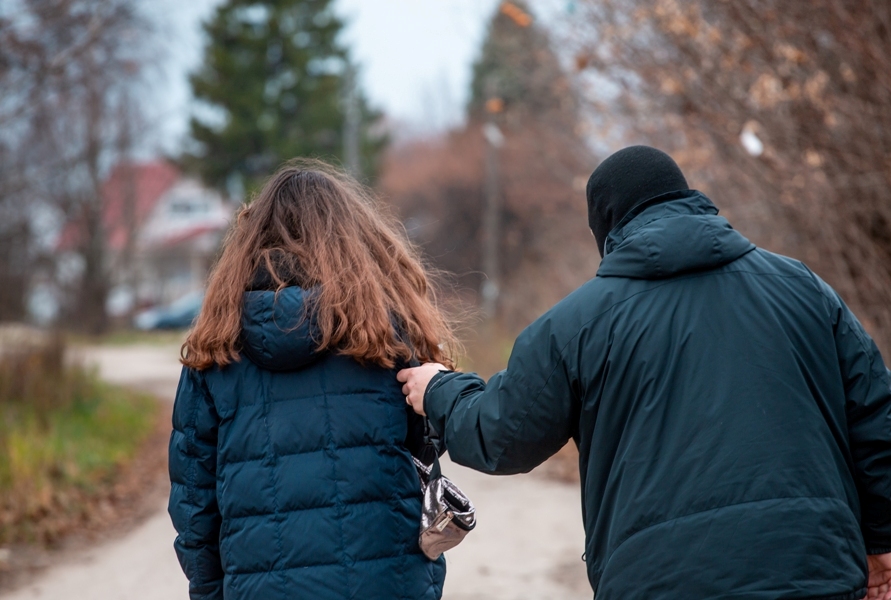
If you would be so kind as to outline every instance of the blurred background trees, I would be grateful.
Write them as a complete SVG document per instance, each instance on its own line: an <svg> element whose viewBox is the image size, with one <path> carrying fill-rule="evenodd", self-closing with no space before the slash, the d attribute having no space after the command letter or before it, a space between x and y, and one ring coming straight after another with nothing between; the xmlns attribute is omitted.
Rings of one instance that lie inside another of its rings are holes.
<svg viewBox="0 0 891 600"><path fill-rule="evenodd" d="M29 294L40 276L58 281L66 297L65 312L68 322L90 331L99 331L107 327L105 305L109 290L109 274L105 251L100 188L109 163L128 157L140 121L136 90L142 69L151 56L142 42L147 23L131 3L124 0L21 0L18 11L0 19L0 243L0 320L23 319ZM53 260L52 246L44 239L53 222L76 222L78 232L74 244L77 266L67 271Z"/></svg>
<svg viewBox="0 0 891 600"><path fill-rule="evenodd" d="M195 101L189 134L171 153L187 173L170 188L178 194L204 194L189 173L239 202L282 162L295 155L314 155L340 162L374 185L405 219L407 230L436 266L453 274L457 295L481 308L508 333L513 333L597 271L598 256L585 219L584 183L600 158L625 145L645 142L665 149L678 159L693 184L712 196L734 225L761 246L802 259L841 292L888 354L891 350L891 71L883 64L891 53L891 6L881 1L787 3L771 0L598 0L506 1L495 4L465 91L462 119L448 130L413 132L369 106L337 0L219 0L205 23L204 57L190 81ZM0 320L22 320L34 313L35 293L49 287L60 300L62 318L82 329L99 331L108 324L107 308L122 271L133 270L131 241L109 250L109 231L136 231L145 173L171 172L171 165L136 165L144 156L153 126L145 106L160 39L145 14L147 2L123 0L14 0L0 15ZM119 222L108 224L102 186L114 179ZM67 227L75 252L61 255L55 234ZM200 205L169 201L185 219ZM215 252L211 241L204 244L204 262Z"/></svg>
<svg viewBox="0 0 891 600"><path fill-rule="evenodd" d="M836 288L864 322L888 357L891 352L891 73L886 62L891 54L891 5L884 1L838 2L823 0L801 3L770 0L698 1L582 0L569 41L593 111L602 116L625 116L612 124L627 139L647 140L667 148L678 158L694 183L707 189L734 224L761 246L800 258Z"/></svg>
<svg viewBox="0 0 891 600"><path fill-rule="evenodd" d="M560 64L547 31L522 2L504 2L492 16L479 58L474 66L465 124L437 140L415 141L394 149L388 158L381 183L382 192L402 211L410 235L426 248L436 266L456 274L458 282L471 302L483 304L486 278L496 278L499 285L494 317L510 330L523 325L595 273L597 251L586 225L583 188L594 160L579 129L579 106L570 80ZM487 272L487 240L491 235L485 210L493 195L497 205L497 243L493 244L498 272Z"/></svg>
<svg viewBox="0 0 891 600"><path fill-rule="evenodd" d="M181 176L152 146L157 144L149 105L156 90L162 42L148 3L129 0L17 0L0 8L0 321L47 320L81 331L101 334L111 326L110 309L119 323L140 306L133 298L144 229L149 228L155 253L168 252L158 260L180 260L165 246L214 243L201 238L216 200ZM346 164L358 177L373 180L387 136L378 123L381 115L370 109L357 81L357 71L340 39L343 25L328 0L279 0L262 3L235 0L222 4L206 24L207 42L204 63L191 79L199 103L181 164L237 201L284 161L294 156L314 155ZM215 248L201 248L199 254L215 254ZM190 271L206 268L196 263Z"/></svg>
<svg viewBox="0 0 891 600"><path fill-rule="evenodd" d="M201 174L206 182L222 190L243 187L253 189L287 159L299 156L314 156L341 161L360 178L377 173L378 157L387 140L380 129L372 128L381 115L371 110L356 83L356 69L340 39L343 22L335 13L331 0L230 0L219 7L204 29L209 40L202 67L190 78L195 97L204 105L200 114L191 119L191 135L198 148L186 158L186 164Z"/></svg>

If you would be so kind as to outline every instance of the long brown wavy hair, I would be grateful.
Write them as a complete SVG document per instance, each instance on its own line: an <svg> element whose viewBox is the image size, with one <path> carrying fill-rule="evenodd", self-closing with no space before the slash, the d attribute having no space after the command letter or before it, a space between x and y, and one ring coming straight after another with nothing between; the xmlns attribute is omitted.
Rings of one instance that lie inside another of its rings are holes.
<svg viewBox="0 0 891 600"><path fill-rule="evenodd" d="M438 304L431 278L397 220L381 209L372 193L350 176L322 161L303 159L291 161L272 176L252 202L241 209L224 242L221 257L211 273L202 310L181 351L181 363L199 370L238 361L244 291L249 288L260 270L265 268L277 292L296 281L305 289L315 288L302 319L311 315L316 322L318 351L331 351L388 368L409 360L414 355L422 362L438 362L454 368L458 345L452 327Z"/></svg>

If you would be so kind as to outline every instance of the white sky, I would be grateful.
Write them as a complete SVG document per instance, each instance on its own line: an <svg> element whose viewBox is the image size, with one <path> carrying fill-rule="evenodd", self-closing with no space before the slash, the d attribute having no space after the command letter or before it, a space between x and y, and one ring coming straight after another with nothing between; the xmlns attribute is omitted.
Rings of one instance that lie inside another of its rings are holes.
<svg viewBox="0 0 891 600"><path fill-rule="evenodd" d="M344 38L361 68L363 88L374 106L383 110L389 119L414 131L438 130L460 121L469 85L472 65L481 45L487 20L498 4L498 0L336 0L338 10L348 23ZM158 96L153 120L160 150L177 153L186 133L192 101L186 77L200 62L204 42L199 25L222 0L154 0L150 6L164 43L161 70L151 83Z"/></svg>
<svg viewBox="0 0 891 600"><path fill-rule="evenodd" d="M346 38L362 68L364 89L371 100L396 121L406 121L423 128L441 128L460 119L470 82L471 66L478 53L485 31L485 25L498 2L491 0L338 0L339 10L349 23Z"/></svg>

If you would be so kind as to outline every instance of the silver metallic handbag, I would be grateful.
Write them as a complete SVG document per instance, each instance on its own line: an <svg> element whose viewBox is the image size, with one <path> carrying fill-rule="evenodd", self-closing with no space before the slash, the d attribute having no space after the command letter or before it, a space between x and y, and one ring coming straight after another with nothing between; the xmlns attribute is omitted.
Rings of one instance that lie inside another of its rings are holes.
<svg viewBox="0 0 891 600"><path fill-rule="evenodd" d="M419 458L413 457L421 482L423 498L419 539L419 545L424 554L431 560L436 560L444 552L456 547L476 525L475 508L472 502L453 482L443 475L431 477L432 465L425 465Z"/></svg>

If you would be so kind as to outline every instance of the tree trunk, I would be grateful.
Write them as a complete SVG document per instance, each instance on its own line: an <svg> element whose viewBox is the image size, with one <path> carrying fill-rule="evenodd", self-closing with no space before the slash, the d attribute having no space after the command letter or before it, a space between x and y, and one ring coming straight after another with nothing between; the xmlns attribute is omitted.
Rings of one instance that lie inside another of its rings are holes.
<svg viewBox="0 0 891 600"><path fill-rule="evenodd" d="M107 330L108 322L106 307L109 290L109 281L106 254L106 234L103 219L104 206L99 162L101 151L101 121L103 113L103 99L95 86L91 86L91 100L86 108L88 112L87 124L88 130L88 139L85 162L91 186L91 197L83 199L83 250L84 270L81 282L77 313L79 327L92 334L100 334Z"/></svg>
<svg viewBox="0 0 891 600"><path fill-rule="evenodd" d="M0 322L17 321L23 321L27 315L27 290L29 278L28 259L27 252L31 245L31 232L27 222L22 221L5 228L0 235Z"/></svg>

